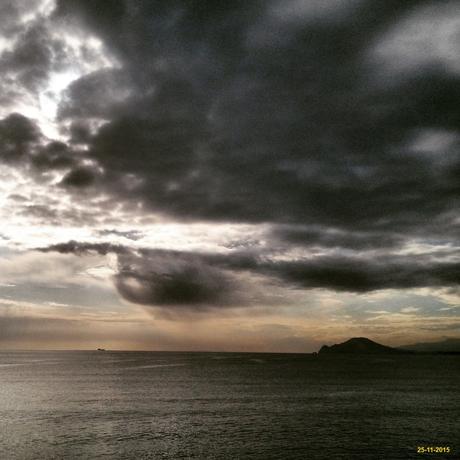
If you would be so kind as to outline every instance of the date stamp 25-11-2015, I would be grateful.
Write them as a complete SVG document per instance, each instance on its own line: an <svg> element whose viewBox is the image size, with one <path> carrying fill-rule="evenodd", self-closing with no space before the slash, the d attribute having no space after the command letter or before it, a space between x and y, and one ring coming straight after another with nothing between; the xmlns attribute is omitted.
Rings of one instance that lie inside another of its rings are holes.
<svg viewBox="0 0 460 460"><path fill-rule="evenodd" d="M424 454L447 453L453 453L451 447L449 446L417 446L417 453Z"/></svg>

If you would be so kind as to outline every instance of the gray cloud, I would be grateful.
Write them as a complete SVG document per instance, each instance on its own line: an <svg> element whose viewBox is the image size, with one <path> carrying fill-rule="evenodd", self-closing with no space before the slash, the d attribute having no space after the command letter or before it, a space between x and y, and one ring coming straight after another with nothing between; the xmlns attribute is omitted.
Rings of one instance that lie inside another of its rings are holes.
<svg viewBox="0 0 460 460"><path fill-rule="evenodd" d="M379 289L458 285L458 263L447 254L399 257L395 251L414 240L450 247L453 257L458 239L460 164L457 141L432 142L433 133L445 133L443 139L459 139L459 72L430 65L416 66L403 78L389 82L375 71L381 68L369 57L380 38L407 14L425 7L426 1L388 1L378 6L369 1L352 2L353 7L331 7L341 2L316 3L302 9L300 2L265 2L139 1L107 0L101 4L88 0L59 1L52 21L64 21L98 35L119 62L117 68L98 70L72 83L60 105L58 120L69 128L69 145L58 143L35 145L37 138L30 121L16 115L1 122L2 158L26 158L39 172L62 168L65 174L61 184L68 190L108 191L115 200L141 202L146 213L154 212L184 221L264 223L268 225L267 245L298 249L303 254L319 247L324 255L280 261L251 242L229 245L239 250L226 255L177 253L143 250L134 251L110 244L90 245L74 242L50 248L62 252L116 252L120 265L115 281L120 294L135 303L175 305L222 305L234 287L231 275L245 272L281 280L297 288L326 288L342 291L365 292ZM35 83L51 64L46 51L58 49L39 34L40 28L23 33L15 50L4 58L5 65L14 70L22 62L33 71L30 81ZM43 56L35 62L28 53L21 53L30 33ZM107 122L94 129L93 119ZM74 147L85 143L84 154Z"/></svg>
<svg viewBox="0 0 460 460"><path fill-rule="evenodd" d="M197 253L146 249L132 249L107 243L98 244L73 242L55 245L40 250L82 255L93 252L101 254L113 253L118 254L118 272L115 277L115 284L120 294L131 302L148 305L220 306L237 302L244 303L240 294L245 288L237 283L236 274L245 274L265 277L266 281L281 280L292 289L315 288L361 293L385 289L403 289L421 287L457 287L460 283L457 274L460 268L459 262L437 262L426 256L382 256L376 259L371 256L322 256L281 261L262 253L234 252L230 254Z"/></svg>
<svg viewBox="0 0 460 460"><path fill-rule="evenodd" d="M19 83L29 90L37 91L45 83L52 66L54 53L59 51L59 42L50 39L47 29L42 24L36 23L34 25L27 27L17 38L16 46L11 51L7 51L3 53L0 59L0 71L14 75Z"/></svg>
<svg viewBox="0 0 460 460"><path fill-rule="evenodd" d="M17 106L28 107L41 105L45 90L49 90L49 79L52 73L59 72L69 68L75 60L74 51L56 32L56 24L49 23L44 7L44 2L37 0L11 2L7 0L2 3L0 18L0 33L2 45L0 49L0 102L4 110L15 110ZM52 99L56 96L51 89L46 96Z"/></svg>
<svg viewBox="0 0 460 460"><path fill-rule="evenodd" d="M81 188L79 187L87 187L93 184L97 177L97 172L90 168L86 167L78 167L68 172L62 180L61 184L65 186Z"/></svg>
<svg viewBox="0 0 460 460"><path fill-rule="evenodd" d="M126 299L137 304L164 306L193 306L197 308L213 306L235 305L235 300L242 302L241 298L236 299L236 285L232 282L231 277L222 270L205 263L199 257L188 254L176 254L158 253L149 257L143 256L123 255L119 257L119 271L115 278L115 284L119 293Z"/></svg>
<svg viewBox="0 0 460 460"><path fill-rule="evenodd" d="M377 261L363 257L350 258L325 256L306 261L299 261L269 264L264 269L271 273L299 286L309 288L313 287L333 289L338 291L363 292L385 289L404 289L417 287L458 286L459 280L456 274L460 269L460 264L456 262L449 262L441 263L418 258L384 257Z"/></svg>
<svg viewBox="0 0 460 460"><path fill-rule="evenodd" d="M75 152L70 149L68 145L62 142L52 141L47 144L38 151L31 159L32 165L39 170L46 171L56 169L68 169L75 165L77 160Z"/></svg>
<svg viewBox="0 0 460 460"><path fill-rule="evenodd" d="M111 243L92 243L78 242L73 240L65 243L60 243L44 248L38 248L37 250L44 252L57 252L63 254L69 254L82 255L93 252L101 255L105 255L109 253L122 254L130 251L125 246L115 245Z"/></svg>
<svg viewBox="0 0 460 460"><path fill-rule="evenodd" d="M82 166L83 161L89 157L84 152L64 142L46 140L37 124L32 120L16 112L0 120L0 160L8 164L16 164L28 166L32 166L35 175L39 176L53 170L68 170L69 174L65 179L65 185L73 185L88 186L93 182L90 178L95 178L99 173L97 169Z"/></svg>
<svg viewBox="0 0 460 460"><path fill-rule="evenodd" d="M114 278L115 286L122 297L134 303L155 306L181 306L202 309L220 306L233 306L246 303L244 296L240 294L240 288L231 272L210 262L200 254L143 249L135 250L124 246L107 243L88 243L72 241L43 248L38 248L42 252L57 252L63 254L69 254L82 255L94 253L101 255L113 253L118 255L118 270Z"/></svg>
<svg viewBox="0 0 460 460"><path fill-rule="evenodd" d="M369 82L369 64L362 59L370 41L377 40L381 31L422 2L389 2L377 9L372 2L354 2L352 17L345 9L333 12L343 20L326 23L301 19L289 27L275 6L268 11L265 3L221 5L174 2L167 5L156 2L139 2L135 5L119 0L97 9L88 1L59 2L56 17L76 18L100 36L121 61L123 68L87 76L73 84L61 109L62 118L109 116L103 111L116 103L109 122L89 141L92 154L107 171L107 183L115 194L141 199L153 209L168 213L178 218L254 222L268 221L302 225L313 221L321 230L338 229L337 234L374 232L366 241L351 235L348 242L351 248L384 245L401 238L390 233L413 234L428 221L437 221L436 234L456 224L446 217L458 206L459 159L453 156L447 169L434 171L432 160L408 154L408 142L414 131L441 127L457 131L460 117L455 101L459 88L457 76L424 68L414 77L387 88ZM142 180L140 187L123 188L120 178L128 172ZM247 41L255 25L269 37L263 44ZM118 96L124 84L131 91L122 102ZM289 39L279 41L277 33L288 28ZM320 14L332 14L327 8ZM152 33L157 40L146 39Z"/></svg>
<svg viewBox="0 0 460 460"><path fill-rule="evenodd" d="M91 73L82 77L71 84L67 90L64 98L61 102L59 114L61 119L75 119L84 121L87 117L108 119L112 118L113 112L118 113L124 109L123 104L123 100L128 96L130 89L128 79L120 70L107 69L103 69ZM79 101L78 105L74 104L75 99Z"/></svg>
<svg viewBox="0 0 460 460"><path fill-rule="evenodd" d="M404 243L404 236L387 231L368 231L366 232L338 230L333 228L325 229L321 227L295 226L275 226L272 230L272 236L276 239L289 244L301 246L310 246L324 248L345 248L358 251L363 250L367 250L376 248L383 249L397 248Z"/></svg>
<svg viewBox="0 0 460 460"><path fill-rule="evenodd" d="M39 141L41 133L34 123L32 123L28 118L16 113L14 113L0 120L0 160L10 162L20 161L25 155L30 153L31 147Z"/></svg>

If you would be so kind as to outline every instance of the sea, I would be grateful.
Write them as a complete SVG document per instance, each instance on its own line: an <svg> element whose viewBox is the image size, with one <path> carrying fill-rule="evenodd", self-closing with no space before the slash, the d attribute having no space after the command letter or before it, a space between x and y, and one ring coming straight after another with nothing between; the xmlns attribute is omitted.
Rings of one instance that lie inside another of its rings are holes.
<svg viewBox="0 0 460 460"><path fill-rule="evenodd" d="M333 460L460 459L460 355L332 356L300 354L87 351L2 351L0 355L0 460L95 459L315 459ZM443 448L445 452L418 452L422 448Z"/></svg>

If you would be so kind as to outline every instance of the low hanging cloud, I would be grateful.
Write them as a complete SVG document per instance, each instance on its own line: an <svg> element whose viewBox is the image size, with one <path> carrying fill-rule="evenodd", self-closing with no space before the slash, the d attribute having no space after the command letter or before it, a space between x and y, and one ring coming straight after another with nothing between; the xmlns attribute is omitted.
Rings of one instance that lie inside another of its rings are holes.
<svg viewBox="0 0 460 460"><path fill-rule="evenodd" d="M124 246L107 243L86 243L71 241L67 243L58 244L45 248L39 248L40 252L57 252L63 254L74 254L80 256L91 254L105 255L110 254L116 254L118 259L118 269L113 278L115 286L122 297L131 302L143 305L158 306L179 306L202 309L213 307L235 306L244 304L248 301L232 272L209 262L199 254L170 251L135 250Z"/></svg>
<svg viewBox="0 0 460 460"><path fill-rule="evenodd" d="M205 263L198 257L188 254L170 254L164 253L153 256L140 257L126 254L119 257L119 267L118 272L115 276L115 285L120 295L131 302L145 305L168 306L193 306L198 307L236 305L244 300L237 295L237 287L231 276L221 269Z"/></svg>
<svg viewBox="0 0 460 460"><path fill-rule="evenodd" d="M459 287L460 283L457 274L460 268L460 262L437 262L418 256L388 258L384 256L377 260L371 257L323 256L293 260L277 260L264 254L237 252L230 254L197 253L146 249L134 249L108 244L79 243L75 241L39 249L42 251L81 255L93 253L104 254L113 253L118 255L118 270L114 278L115 286L122 297L134 303L155 306L219 307L245 304L245 287L239 275L264 277L266 283L271 284L275 280L282 281L291 289L309 289L316 288L339 291L362 293L386 289L405 289L421 287Z"/></svg>

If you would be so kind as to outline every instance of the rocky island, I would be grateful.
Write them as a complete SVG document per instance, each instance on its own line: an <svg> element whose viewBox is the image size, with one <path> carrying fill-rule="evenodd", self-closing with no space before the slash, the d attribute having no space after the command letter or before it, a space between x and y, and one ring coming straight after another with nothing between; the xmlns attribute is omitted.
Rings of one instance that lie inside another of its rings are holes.
<svg viewBox="0 0 460 460"><path fill-rule="evenodd" d="M364 337L355 337L357 338L352 338L342 343L330 346L324 345L319 351L320 356L321 355L350 354L404 354L411 353L411 351L390 347L380 344Z"/></svg>

